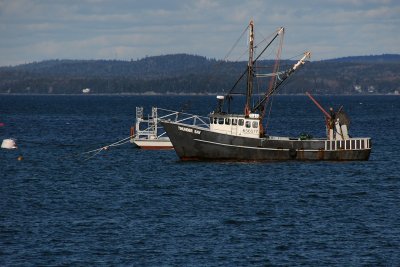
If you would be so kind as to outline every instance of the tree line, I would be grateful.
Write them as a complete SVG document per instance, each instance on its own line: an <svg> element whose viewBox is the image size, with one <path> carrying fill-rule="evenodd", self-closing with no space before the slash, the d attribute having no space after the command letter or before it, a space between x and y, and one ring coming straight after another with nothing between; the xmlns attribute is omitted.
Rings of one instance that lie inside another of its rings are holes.
<svg viewBox="0 0 400 267"><path fill-rule="evenodd" d="M91 88L91 93L106 94L128 93L143 94L149 93L168 94L187 94L191 93L202 94L210 94L225 93L229 91L246 68L246 62L232 62L206 58L201 56L181 54L150 57L136 60L125 61L115 60L51 60L7 67L0 67L0 93L10 93L25 94L29 93L44 94L80 94L84 88ZM400 91L400 55L382 55L378 56L350 57L320 61L313 61L308 63L300 70L291 77L280 93L291 94L303 93L307 91L320 94L358 94L373 93L386 94ZM257 63L265 68L259 71L266 71L273 66L274 60L264 60ZM267 89L269 83L265 82L256 88L261 93ZM287 68L296 61L282 61L281 65L283 69ZM243 89L245 85L239 83L237 90Z"/></svg>

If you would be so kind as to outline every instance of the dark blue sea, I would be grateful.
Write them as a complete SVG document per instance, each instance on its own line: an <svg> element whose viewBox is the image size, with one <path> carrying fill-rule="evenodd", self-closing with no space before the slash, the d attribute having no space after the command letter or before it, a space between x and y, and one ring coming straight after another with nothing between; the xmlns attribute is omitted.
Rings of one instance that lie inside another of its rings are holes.
<svg viewBox="0 0 400 267"><path fill-rule="evenodd" d="M275 162L271 163L241 162L180 162L174 151L147 151L136 149L129 143L102 151L90 159L84 153L113 143L129 136L130 126L134 124L136 106L143 106L148 114L152 105L178 111L185 107L187 112L204 115L216 107L215 97L206 96L28 96L0 95L0 139L17 138L18 150L0 150L0 266L285 266L400 266L400 96L315 96L325 108L331 106L337 109L342 105L351 119L350 136L373 137L373 148L370 160L365 162ZM304 131L316 137L324 135L324 118L319 109L305 96L277 96L274 100L267 131L272 135L299 136ZM21 154L24 160L16 160Z"/></svg>

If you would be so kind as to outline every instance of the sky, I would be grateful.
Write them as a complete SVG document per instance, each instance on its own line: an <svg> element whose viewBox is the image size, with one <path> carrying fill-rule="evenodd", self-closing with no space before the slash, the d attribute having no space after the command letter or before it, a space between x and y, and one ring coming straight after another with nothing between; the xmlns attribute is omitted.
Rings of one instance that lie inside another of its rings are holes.
<svg viewBox="0 0 400 267"><path fill-rule="evenodd" d="M282 26L286 28L282 58L288 58L311 50L313 61L348 56L365 55L400 54L400 0L394 0L237 0L164 0L0 0L0 66L8 66L53 59L100 59L135 60L150 56L184 53L203 56L208 58L223 59L251 20L255 22L255 38L266 37Z"/></svg>

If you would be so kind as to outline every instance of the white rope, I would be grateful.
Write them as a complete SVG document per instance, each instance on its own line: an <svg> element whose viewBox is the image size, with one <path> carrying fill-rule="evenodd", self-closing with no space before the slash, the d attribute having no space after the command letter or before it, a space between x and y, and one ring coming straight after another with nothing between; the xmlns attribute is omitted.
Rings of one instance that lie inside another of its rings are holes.
<svg viewBox="0 0 400 267"><path fill-rule="evenodd" d="M93 155L91 155L84 160L86 161L92 158L97 155L101 152L107 150L111 147L114 147L122 145L127 143L131 141L129 140L134 137L134 135L122 139L118 141L113 143L96 149L81 153L81 155L84 155L93 153Z"/></svg>
<svg viewBox="0 0 400 267"><path fill-rule="evenodd" d="M97 152L90 156L84 159L84 161L86 161L94 157L98 154L104 149L102 148L97 151Z"/></svg>

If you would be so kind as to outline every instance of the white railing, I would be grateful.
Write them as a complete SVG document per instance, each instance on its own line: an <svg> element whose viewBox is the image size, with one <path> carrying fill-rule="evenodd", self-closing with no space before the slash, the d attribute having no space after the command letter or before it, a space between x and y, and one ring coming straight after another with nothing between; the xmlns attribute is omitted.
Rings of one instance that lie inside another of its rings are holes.
<svg viewBox="0 0 400 267"><path fill-rule="evenodd" d="M144 116L143 107L136 107L136 124L135 129L136 131L134 136L131 136L131 138L146 138L144 139L157 138L167 136L161 125L158 123L162 120L167 120L177 122L186 122L184 123L202 127L209 128L209 118L187 113L159 108L153 107L152 110L152 115L146 117ZM145 124L146 126L144 129L139 126Z"/></svg>
<svg viewBox="0 0 400 267"><path fill-rule="evenodd" d="M197 115L182 112L169 110L160 108L156 108L159 110L157 111L167 112L169 113L160 116L159 114L158 119L159 120L170 120L176 122L180 122L180 123L184 122L188 124L209 128L209 119L210 118Z"/></svg>
<svg viewBox="0 0 400 267"><path fill-rule="evenodd" d="M329 140L325 141L325 150L359 150L370 149L371 145L370 138L349 138L351 139L341 140Z"/></svg>

